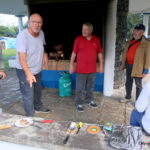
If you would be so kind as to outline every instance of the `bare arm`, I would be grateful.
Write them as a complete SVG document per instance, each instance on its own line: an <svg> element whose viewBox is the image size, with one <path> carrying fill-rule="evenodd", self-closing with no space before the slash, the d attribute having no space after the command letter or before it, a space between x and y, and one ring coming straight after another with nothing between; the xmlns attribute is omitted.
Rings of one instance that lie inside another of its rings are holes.
<svg viewBox="0 0 150 150"><path fill-rule="evenodd" d="M45 51L43 57L43 63L44 65L48 65L48 55Z"/></svg>
<svg viewBox="0 0 150 150"><path fill-rule="evenodd" d="M76 53L72 52L71 59L71 60L70 64L74 64L76 56Z"/></svg>
<svg viewBox="0 0 150 150"><path fill-rule="evenodd" d="M70 74L74 73L75 68L74 70L74 64L76 57L76 53L72 52L70 64L69 69Z"/></svg>
<svg viewBox="0 0 150 150"><path fill-rule="evenodd" d="M99 65L100 65L99 68L99 72L102 73L104 72L104 61L103 54L102 53L98 53Z"/></svg>
<svg viewBox="0 0 150 150"><path fill-rule="evenodd" d="M36 82L35 76L34 76L28 67L26 59L26 53L24 52L18 52L19 56L19 59L21 66L23 69L26 75L27 79L28 83L29 81L30 87L32 87L32 83L35 82Z"/></svg>

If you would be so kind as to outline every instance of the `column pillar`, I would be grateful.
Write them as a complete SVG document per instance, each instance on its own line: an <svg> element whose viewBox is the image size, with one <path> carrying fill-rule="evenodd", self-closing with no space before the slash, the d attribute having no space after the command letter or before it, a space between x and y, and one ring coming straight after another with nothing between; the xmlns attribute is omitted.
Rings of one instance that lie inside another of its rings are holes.
<svg viewBox="0 0 150 150"><path fill-rule="evenodd" d="M103 92L105 96L111 96L112 92L113 92L114 80L114 75L115 57L115 52L116 34L116 27L117 9L117 0L110 0L109 4L108 5L107 11L106 28L106 34L105 39L106 37L105 46L105 60L104 77L104 88Z"/></svg>
<svg viewBox="0 0 150 150"><path fill-rule="evenodd" d="M19 31L20 33L23 29L23 24L22 17L24 16L20 15L19 15L15 17L19 18L18 19L18 25Z"/></svg>

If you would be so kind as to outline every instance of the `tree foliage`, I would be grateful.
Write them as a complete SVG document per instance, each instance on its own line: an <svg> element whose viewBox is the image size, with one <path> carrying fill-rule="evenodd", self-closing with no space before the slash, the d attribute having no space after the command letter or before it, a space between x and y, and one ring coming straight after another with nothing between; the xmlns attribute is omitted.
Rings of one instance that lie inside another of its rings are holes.
<svg viewBox="0 0 150 150"><path fill-rule="evenodd" d="M5 37L16 37L18 33L18 27L13 26L9 27L4 26L0 26L0 37L4 36Z"/></svg>
<svg viewBox="0 0 150 150"><path fill-rule="evenodd" d="M139 13L137 14L129 14L127 18L127 22L128 28L127 37L128 39L131 35L134 28L136 24L140 24L143 23L143 14Z"/></svg>

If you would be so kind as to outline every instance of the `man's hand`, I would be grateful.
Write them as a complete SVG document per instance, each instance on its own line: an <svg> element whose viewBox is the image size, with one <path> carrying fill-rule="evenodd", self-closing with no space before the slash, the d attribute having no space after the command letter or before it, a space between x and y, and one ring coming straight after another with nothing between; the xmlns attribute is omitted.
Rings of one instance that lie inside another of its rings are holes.
<svg viewBox="0 0 150 150"><path fill-rule="evenodd" d="M2 71L0 71L0 76L1 74L3 80L4 79L6 78L6 74Z"/></svg>
<svg viewBox="0 0 150 150"><path fill-rule="evenodd" d="M69 73L72 74L75 72L74 64L75 60L77 54L73 52L72 51L71 57L69 69Z"/></svg>
<svg viewBox="0 0 150 150"><path fill-rule="evenodd" d="M29 72L27 73L26 74L27 80L30 86L31 88L34 81L35 83L36 81L36 79L34 75L30 72Z"/></svg>
<svg viewBox="0 0 150 150"><path fill-rule="evenodd" d="M43 60L43 65L48 65L48 54L46 53L44 53Z"/></svg>
<svg viewBox="0 0 150 150"><path fill-rule="evenodd" d="M75 70L74 69L74 65L72 64L70 64L69 69L69 73L72 74L73 74Z"/></svg>
<svg viewBox="0 0 150 150"><path fill-rule="evenodd" d="M144 78L148 75L143 73L142 76L142 78Z"/></svg>

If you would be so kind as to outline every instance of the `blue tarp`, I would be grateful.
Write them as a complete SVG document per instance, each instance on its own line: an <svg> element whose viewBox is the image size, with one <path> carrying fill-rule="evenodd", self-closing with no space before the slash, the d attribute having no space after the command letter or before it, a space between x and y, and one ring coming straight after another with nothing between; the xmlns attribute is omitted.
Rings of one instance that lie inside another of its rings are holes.
<svg viewBox="0 0 150 150"><path fill-rule="evenodd" d="M48 70L43 70L42 73L42 83L43 87L45 87L57 89L59 88L59 82L60 74L64 72L64 71ZM97 73L96 75L95 86L94 90L96 91L100 91L103 92L103 84L104 74ZM72 87L72 89L75 89L76 85L76 75L75 73L71 75Z"/></svg>
<svg viewBox="0 0 150 150"><path fill-rule="evenodd" d="M7 49L16 49L16 38L7 38L6 42L7 40Z"/></svg>
<svg viewBox="0 0 150 150"><path fill-rule="evenodd" d="M6 45L7 49L16 49L16 38L15 38L4 37L0 38L0 40L6 40Z"/></svg>

